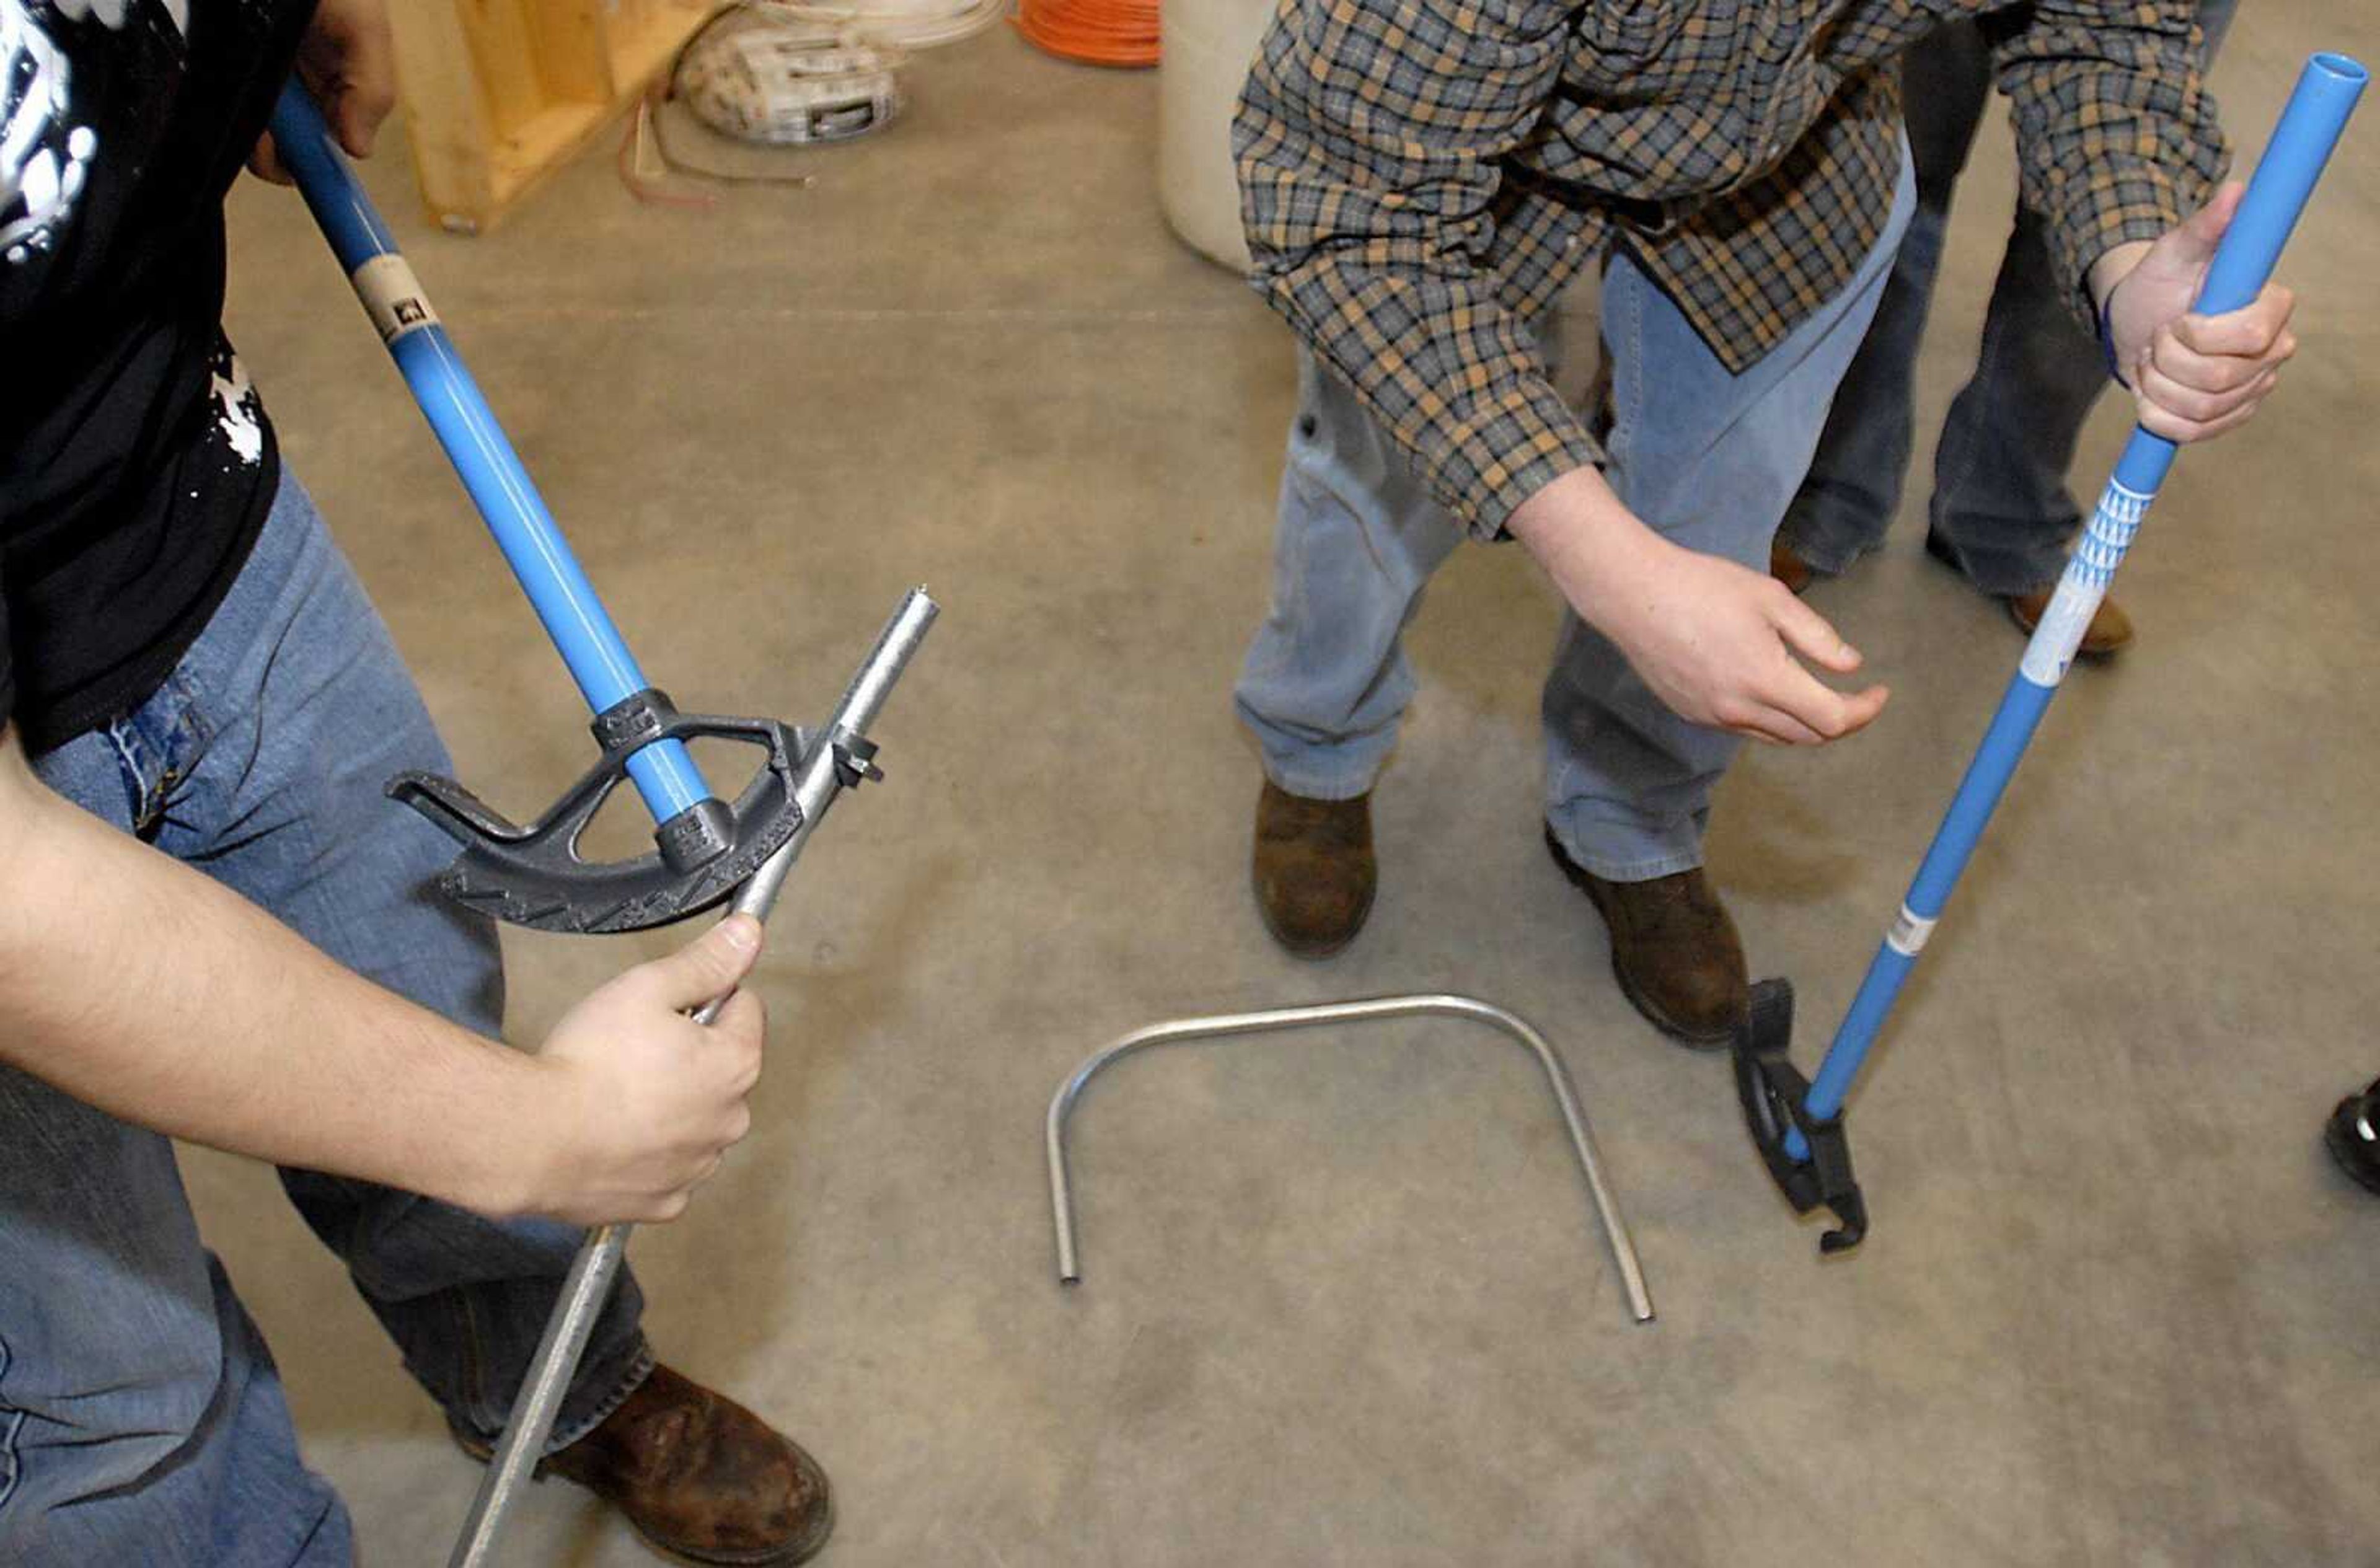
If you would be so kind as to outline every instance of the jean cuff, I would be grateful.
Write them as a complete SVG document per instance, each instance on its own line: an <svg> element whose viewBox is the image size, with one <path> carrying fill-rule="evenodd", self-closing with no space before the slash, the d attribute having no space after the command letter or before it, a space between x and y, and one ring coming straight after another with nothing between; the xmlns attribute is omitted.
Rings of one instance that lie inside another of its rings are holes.
<svg viewBox="0 0 2380 1568"><path fill-rule="evenodd" d="M1938 516L1929 516L1926 550L1936 560L1951 568L1981 594L1997 598L2016 597L2053 588L2064 570L2065 559L2062 551L2054 561L2040 562L2021 552L2003 548L1973 550L1953 542L1951 530Z"/></svg>
<svg viewBox="0 0 2380 1568"><path fill-rule="evenodd" d="M1267 760L1264 769L1267 778L1278 788L1300 798L1320 801L1346 801L1358 798L1369 793L1376 784L1378 772L1377 768L1353 778L1330 778L1279 767Z"/></svg>
<svg viewBox="0 0 2380 1568"><path fill-rule="evenodd" d="M1674 851L1647 857L1623 858L1581 852L1573 835L1558 827L1552 828L1557 843L1572 863L1606 882L1632 882L1644 881L1698 869L1705 861L1698 846Z"/></svg>
<svg viewBox="0 0 2380 1568"><path fill-rule="evenodd" d="M1812 513L1798 509L1789 512L1774 537L1774 541L1818 575L1829 577L1839 577L1875 546L1867 541L1870 533L1854 523L1846 528L1832 527ZM1836 542L1846 531L1852 536L1850 543Z"/></svg>
<svg viewBox="0 0 2380 1568"><path fill-rule="evenodd" d="M542 1455L549 1456L571 1445L592 1431L619 1408L650 1375L658 1365L656 1356L642 1334L637 1336L624 1370L610 1376L609 1386L595 1403L574 1414L569 1421L558 1420L545 1445ZM584 1393L583 1387L571 1391L574 1401Z"/></svg>

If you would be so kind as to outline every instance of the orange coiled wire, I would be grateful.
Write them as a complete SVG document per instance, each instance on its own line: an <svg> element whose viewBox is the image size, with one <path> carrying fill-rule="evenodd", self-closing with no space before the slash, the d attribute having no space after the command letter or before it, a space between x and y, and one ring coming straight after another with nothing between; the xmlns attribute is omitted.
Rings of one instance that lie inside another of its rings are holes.
<svg viewBox="0 0 2380 1568"><path fill-rule="evenodd" d="M1116 67L1152 67L1160 62L1159 0L1019 0L1014 24L1027 40L1050 54L1084 63Z"/></svg>

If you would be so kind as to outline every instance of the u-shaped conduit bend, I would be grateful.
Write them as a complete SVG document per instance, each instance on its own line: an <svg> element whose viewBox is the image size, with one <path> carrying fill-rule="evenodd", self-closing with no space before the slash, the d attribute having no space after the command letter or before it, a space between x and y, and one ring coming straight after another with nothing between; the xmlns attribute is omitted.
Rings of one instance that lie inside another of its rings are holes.
<svg viewBox="0 0 2380 1568"><path fill-rule="evenodd" d="M1046 1121L1048 1168L1060 1282L1077 1284L1081 1278L1064 1138L1066 1118L1088 1081L1114 1061L1151 1046L1337 1024L1373 1022L1418 1015L1452 1016L1486 1024L1528 1049L1537 1059L1559 1111L1621 1279L1634 1321L1650 1322L1656 1315L1633 1243L1597 1158L1585 1118L1565 1065L1540 1033L1512 1012L1477 999L1449 993L1425 993L1168 1020L1133 1031L1088 1057L1065 1079L1051 1100Z"/></svg>

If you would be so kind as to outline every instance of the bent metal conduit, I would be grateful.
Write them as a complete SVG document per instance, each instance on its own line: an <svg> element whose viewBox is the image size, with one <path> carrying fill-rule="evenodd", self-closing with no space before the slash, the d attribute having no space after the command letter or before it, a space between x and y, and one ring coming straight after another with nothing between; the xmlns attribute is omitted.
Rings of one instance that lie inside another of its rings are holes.
<svg viewBox="0 0 2380 1568"><path fill-rule="evenodd" d="M1453 1016L1487 1024L1530 1050L1537 1060L1556 1102L1623 1283L1634 1321L1652 1322L1655 1312L1636 1254L1616 1201L1605 1179L1569 1072L1545 1039L1530 1025L1509 1011L1476 999L1445 992L1396 996L1164 1021L1133 1031L1085 1060L1059 1088L1047 1112L1046 1133L1050 1189L1061 1283L1072 1285L1081 1281L1063 1134L1066 1118L1087 1081L1117 1059L1150 1046L1335 1024L1374 1022L1417 1015Z"/></svg>

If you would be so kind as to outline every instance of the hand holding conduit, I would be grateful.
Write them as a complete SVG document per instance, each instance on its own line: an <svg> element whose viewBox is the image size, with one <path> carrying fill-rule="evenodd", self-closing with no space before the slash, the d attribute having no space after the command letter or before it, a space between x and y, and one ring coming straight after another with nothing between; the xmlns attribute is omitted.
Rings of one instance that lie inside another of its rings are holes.
<svg viewBox="0 0 2380 1568"><path fill-rule="evenodd" d="M921 589L907 593L821 733L808 736L775 720L685 716L647 682L382 222L301 86L286 86L271 123L277 150L590 708L602 759L535 823L516 828L452 781L408 773L390 789L462 843L465 851L440 885L456 899L516 923L577 932L631 930L680 918L734 896L733 911L765 920L807 841L841 791L879 776L868 731L939 611ZM477 1568L492 1562L497 1533L542 1450L624 1255L632 1226L617 1223L589 1232L574 1263L450 1562ZM578 838L622 778L631 781L657 822L657 852L624 862L590 863L577 854ZM765 764L731 808L713 796L683 744L699 735L736 739L761 748ZM693 1015L707 1026L728 1000L722 996Z"/></svg>

